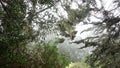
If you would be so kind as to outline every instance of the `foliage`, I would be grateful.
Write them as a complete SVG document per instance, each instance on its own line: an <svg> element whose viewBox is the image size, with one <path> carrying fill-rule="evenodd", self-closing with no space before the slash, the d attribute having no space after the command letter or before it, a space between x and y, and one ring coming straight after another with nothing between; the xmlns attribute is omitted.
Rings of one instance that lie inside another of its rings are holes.
<svg viewBox="0 0 120 68"><path fill-rule="evenodd" d="M120 42L115 42L117 41L110 39L112 40L106 41L102 41L105 43L100 44L102 45L98 47L100 48L97 48L94 50L92 55L88 58L87 62L89 62L92 67L108 68L110 67L115 68L115 67L119 67L119 61L120 63L119 58L119 54L120 56L119 51L119 44ZM99 53L99 57L98 55Z"/></svg>
<svg viewBox="0 0 120 68"><path fill-rule="evenodd" d="M97 22L93 22L89 24L93 24L95 26L94 29L96 36L97 37L86 38L83 42L85 43L85 47L93 46L97 47L96 48L91 55L88 60L89 64L90 62L91 68L101 67L99 68L110 68L110 67L114 68L118 68L119 66L118 62L119 63L120 62L119 57L119 42L120 44L119 39L119 29L120 29L118 24L119 24L120 19L119 14L115 15L114 16L114 12L111 11L119 11L119 6L116 7L118 8L114 7L112 8L114 9L108 10L105 8L104 7L103 3L104 2L100 1L101 2L101 6L103 7L99 8L96 9L99 14L100 11L103 16L101 17L97 17L99 16L95 15L97 19L101 20ZM114 0L112 4L117 5ZM105 31L106 29L106 34L103 33L103 31ZM96 12L95 9L94 12ZM119 3L118 1L117 3ZM98 9L100 10L97 10Z"/></svg>
<svg viewBox="0 0 120 68"><path fill-rule="evenodd" d="M105 6L103 2L103 0L98 0L100 4L100 7L98 7L98 2L95 0L83 0L79 1L82 3L77 3L78 7L78 9L71 9L70 5L71 7L72 2L76 2L73 0L62 0L59 2L63 9L67 12L68 16L68 19L65 19L61 18L59 22L55 17L50 11L48 13L47 9L53 9L55 12L56 10L55 4L60 0L12 0L14 1L8 0L0 0L0 61L1 59L0 64L1 67L10 65L12 68L17 67L19 67L25 64L27 66L31 66L33 62L34 61L35 63L38 56L34 57L32 57L35 54L35 52L29 52L31 51L26 52L26 46L29 42L34 41L38 41L38 39L41 41L45 39L46 35L49 33L52 28L54 28L53 25L57 24L62 36L69 37L73 40L75 37L76 31L74 31L74 28L77 23L81 22L84 24L91 24L95 27L85 30L86 31L93 30L95 34L95 37L88 37L79 41L75 42L76 43L85 43L85 46L81 48L83 48L91 46L97 47L96 48L93 52L89 58L87 62L89 62L92 68L100 67L103 68L110 68L110 67L114 68L118 68L119 66L120 58L119 60L120 53L119 55L120 47L119 49L120 25L120 16L119 12L120 2L119 0L113 0L111 5L115 6L111 9L109 9L105 8ZM56 52L53 52L58 55L57 51L55 47L47 46L49 47L44 46L42 50L43 50L43 54L45 62L47 62L46 60L45 59L49 59L49 61L52 61L56 59L48 57L50 55L45 56L46 54L50 54L52 50ZM91 17L93 17L99 20L100 21L92 21ZM62 43L63 41L64 43L64 39L59 39L58 41ZM58 58L61 63L60 65L63 63L62 58ZM48 62L48 63L48 67L53 64ZM31 61L31 56L32 58L33 61L30 62L28 59ZM33 67L38 68L34 66L39 66L34 64ZM47 65L44 65L42 61L41 61L44 67L45 66L47 66ZM44 51L44 49L46 49L49 51ZM33 26L35 23L36 28ZM65 63L67 64L67 60ZM28 61L28 62L27 64L26 61ZM105 32L105 33L102 32L106 31ZM29 54L32 53L31 55ZM51 55L53 58L52 54ZM59 62L58 65L59 67ZM64 64L63 67L64 68Z"/></svg>
<svg viewBox="0 0 120 68"><path fill-rule="evenodd" d="M85 60L81 60L80 62L76 62L69 64L70 65L66 68L90 68L90 67L86 62L85 64Z"/></svg>
<svg viewBox="0 0 120 68"><path fill-rule="evenodd" d="M50 32L46 30L50 30L51 29L47 29L52 25L47 25L46 26L44 25L50 23L52 24L53 20L51 20L55 17L48 17L50 18L49 20L51 21L41 20L44 19L44 16L51 16L49 12L48 15L41 15L41 19L39 16L40 14L41 13L48 9L49 9L54 6L54 5L57 1L54 1L54 4L53 1L51 0L0 0L0 61L0 67L4 68L9 67L11 68L20 67L20 68L26 64L26 60L25 57L28 57L26 51L26 46L29 42L36 41L37 41L39 35L39 40L43 39L45 35L45 32ZM37 30L33 29L35 28L33 24L35 24L39 25ZM40 11L37 10L36 7L39 7ZM38 31L39 28L42 31ZM41 1L39 4L38 1ZM39 21L38 19L39 18ZM47 36L47 33L46 34Z"/></svg>
<svg viewBox="0 0 120 68"><path fill-rule="evenodd" d="M86 31L92 31L94 32L94 36L92 37L88 37L84 39L77 41L73 42L78 44L80 43L84 43L85 45L85 46L81 48L84 48L92 46L96 48L91 55L87 61L88 62L90 63L91 67L92 68L99 68L97 67L106 68L119 68L119 61L120 63L119 55L120 57L119 50L119 45L120 41L119 43L120 31L120 14L118 13L120 9L119 10L120 6L120 1L118 0L112 0L110 6L108 6L108 8L107 9L104 1L105 0L97 0L99 1L94 0L82 0L81 3L82 1L81 6L78 2L78 9L79 11L81 7L86 9L81 9L81 11L89 10L86 12L81 12L83 13L79 15L78 18L79 19L78 22L85 24L83 25L88 25L90 24L94 26L92 28L88 28L88 29L81 32L82 33ZM75 23L77 22L73 21L75 22L72 21L74 20L78 20L75 17L78 17L71 14L74 14L75 12L72 13L68 13L69 15L67 16L73 15L72 16L75 18L69 17L68 18L69 22ZM68 35L71 35L71 32L67 32L69 30L65 29L62 31L61 29L61 33L66 32L68 33ZM65 28L69 27L73 28L74 25L69 23L68 25L70 25L71 26L66 26ZM71 36L67 36L69 37L73 40L75 38L71 38ZM109 8L111 6L115 6L111 8ZM91 19L93 18L97 19L95 20ZM64 22L66 25L67 23L68 22ZM67 7L69 10L68 6L70 5L67 5ZM67 11L71 12L70 11L70 10ZM64 34L63 36L65 36ZM98 3L99 2L99 5ZM83 16L84 15L86 16Z"/></svg>
<svg viewBox="0 0 120 68"><path fill-rule="evenodd" d="M24 2L25 1L17 0L17 3L16 0L15 1L3 0L5 1L1 0L0 0L1 6L1 14L0 12L1 16L0 23L1 23L0 28L1 26L0 41L0 57L1 61L0 64L1 64L0 66L5 66L7 64L12 64L13 62L13 65L16 61L16 63L18 62L19 64L19 59L21 59L23 58L19 55L21 54L20 52L22 47L24 47L24 44L28 41L30 41L33 37L34 36L30 34L32 33L32 30L31 25L30 25L26 22L24 21L26 10L26 6ZM31 38L30 36L31 35Z"/></svg>
<svg viewBox="0 0 120 68"><path fill-rule="evenodd" d="M58 24L58 31L60 31L60 35L62 36L69 37L71 37L69 38L73 40L74 39L77 32L76 30L75 32L75 25L79 23L80 21L84 21L84 19L88 16L90 15L88 14L92 9L90 7L78 4L78 3L76 4L80 7L77 9L71 9L71 7L70 7L72 2L75 2L72 0L68 1L63 2L65 3L61 3L61 5L65 5L63 7L66 12L67 12L68 16L67 20L66 18L61 18Z"/></svg>
<svg viewBox="0 0 120 68"><path fill-rule="evenodd" d="M89 68L89 67L86 63L82 62L74 62L76 63L71 63L68 68Z"/></svg>
<svg viewBox="0 0 120 68"><path fill-rule="evenodd" d="M32 59L28 61L28 64L32 66L30 67L37 68L56 68L61 67L59 68L64 68L70 63L69 59L59 54L58 51L57 47L54 45L49 44L51 43L46 43L42 42L44 43L38 43L33 46L35 46L31 52L29 51L28 55L29 54L31 56L25 59Z"/></svg>

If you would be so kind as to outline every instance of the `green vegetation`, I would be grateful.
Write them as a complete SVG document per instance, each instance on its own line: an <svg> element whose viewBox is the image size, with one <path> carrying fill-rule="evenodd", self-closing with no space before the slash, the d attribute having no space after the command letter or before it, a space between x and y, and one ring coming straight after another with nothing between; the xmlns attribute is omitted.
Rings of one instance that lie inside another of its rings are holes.
<svg viewBox="0 0 120 68"><path fill-rule="evenodd" d="M91 25L94 27L91 27L82 31L80 34L84 33L85 32L92 31L91 34L92 36L84 38L84 39L79 40L72 42L77 44L82 43L83 43L86 45L82 47L79 49L90 47L95 47L95 51L94 49L91 55L90 55L86 61L91 67L92 68L118 68L120 67L119 63L120 63L120 45L119 46L120 42L120 13L118 13L120 9L120 1L118 0L112 0L108 7L106 9L106 3L108 3L108 1L100 0L81 0L80 2L82 3L78 4L80 3L76 3L78 7L77 9L71 9L74 10L78 10L78 13L70 10L70 8L67 8L71 6L71 3L68 3L65 9L69 13L67 21L65 19L64 23L61 23L60 25L62 24L63 30L62 28L60 29L62 37L63 36L71 38L71 40L74 40L75 37L74 34L71 33L75 31L73 28L76 23L77 25L77 21L78 22L83 25ZM73 30L68 30L69 27L71 27ZM98 6L98 1L99 1L99 5ZM67 26L63 26L66 25L67 23ZM82 14L79 13L82 12ZM75 18L72 18L73 17ZM67 33L67 36L66 35Z"/></svg>
<svg viewBox="0 0 120 68"><path fill-rule="evenodd" d="M90 68L90 65L86 63L86 58L85 57L83 58L78 62L74 62L70 64L68 64L70 65L65 68Z"/></svg>
<svg viewBox="0 0 120 68"><path fill-rule="evenodd" d="M89 65L84 62L77 62L69 64L69 66L65 68L89 68Z"/></svg>
<svg viewBox="0 0 120 68"><path fill-rule="evenodd" d="M81 48L92 47L90 46L95 47L91 55L87 58L86 62L92 67L90 68L119 68L120 66L120 39L119 41L120 35L120 14L118 13L120 9L120 1L118 0L112 0L111 5L115 7L110 8L106 8L106 5L104 5L104 1L102 0L80 0L78 3L77 0L0 0L0 68L56 68L60 67L61 68L65 68L67 64L68 66L69 60L65 57L64 57L58 53L57 47L48 43L46 43L46 36L53 33L58 33L58 37L59 36L65 37L64 38L57 39L55 44L58 43L63 43L65 40L65 38L69 38L75 43L80 44L78 43L83 43L86 45L80 48L83 49ZM90 25L94 26L82 31L80 34L84 32L91 31L95 32L94 33L92 37L87 37L83 39L77 41L73 41L75 39L77 31L75 31L75 26L79 23L83 25L87 25L92 24ZM60 9L57 7L61 7L66 13L68 17L66 18L62 17L62 14L58 13ZM77 5L77 9L71 9L71 4L74 3ZM89 66L88 65L82 62L80 62L81 65ZM99 1L100 5L98 8L98 2ZM79 63L76 63L75 65L76 67ZM97 21L93 20L94 17Z"/></svg>
<svg viewBox="0 0 120 68"><path fill-rule="evenodd" d="M29 60L27 62L28 68L30 67L35 68L58 68L56 67L64 68L70 63L69 59L63 56L58 53L58 50L55 45L51 45L50 43L46 43L42 42L44 43L38 43L33 46L33 49L28 50L27 54L30 56L25 58L27 59L25 60Z"/></svg>
<svg viewBox="0 0 120 68"><path fill-rule="evenodd" d="M48 42L48 45L46 42L46 44L42 42L47 34L48 31L48 34L50 29L48 29L50 25L50 23L52 23L52 19L50 22L48 21L44 21L42 20L44 17L43 18L36 21L38 18L37 16L40 16L37 14L39 14L48 9L52 7L53 6L56 1L55 0L53 4L53 1L51 0L43 0L38 2L38 0L12 0L14 1L8 0L0 0L0 68L56 68L58 67L65 68L66 64L67 66L69 62L65 57L62 57L58 52L56 47L54 46L50 46ZM37 5L41 5L41 9L42 10L38 11L36 10L36 6L39 6ZM35 25L32 24L36 24L40 26L37 27L39 28L35 30L34 28L38 28L33 26ZM35 46L35 50L34 48L27 47L28 45ZM31 43L35 43L33 42L40 42L40 43L36 45ZM42 7L43 6L45 6L46 4L47 8ZM37 45L42 45L39 47L37 47ZM38 30L40 29L41 31ZM45 33L46 31L46 35ZM45 25L47 26L44 26Z"/></svg>
<svg viewBox="0 0 120 68"><path fill-rule="evenodd" d="M69 59L59 54L58 51L57 47L54 45L50 45L50 43L41 43L43 44L39 43L38 42L37 46L32 50L36 52L33 52L33 57L36 58L34 57L39 58L34 60L37 61L39 67L39 63L41 63L40 66L40 68L64 68L70 63ZM39 68L38 66L37 68ZM41 61L38 61L39 60Z"/></svg>

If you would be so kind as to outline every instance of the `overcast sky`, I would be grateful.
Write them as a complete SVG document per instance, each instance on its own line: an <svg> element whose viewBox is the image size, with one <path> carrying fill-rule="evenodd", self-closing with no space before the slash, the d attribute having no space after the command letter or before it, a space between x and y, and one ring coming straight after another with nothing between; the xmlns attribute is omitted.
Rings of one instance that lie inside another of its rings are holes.
<svg viewBox="0 0 120 68"><path fill-rule="evenodd" d="M81 24L81 21L80 23L76 25L76 29L74 29L78 31L78 33L76 35L77 37L81 37L83 39L89 36L93 36L93 32L91 31L86 32L82 33L80 32L91 27L92 27L94 26L90 24L88 25L89 24L85 25ZM115 7L113 3L112 5L112 1L114 0L102 0L103 2L104 7L106 10L110 10L114 8L112 7ZM100 9L102 7L100 1L101 0L95 0L97 1L97 5ZM96 18L91 16L91 21L100 21ZM77 6L74 2L74 4L72 4L72 8L77 8ZM102 16L100 13L99 16Z"/></svg>

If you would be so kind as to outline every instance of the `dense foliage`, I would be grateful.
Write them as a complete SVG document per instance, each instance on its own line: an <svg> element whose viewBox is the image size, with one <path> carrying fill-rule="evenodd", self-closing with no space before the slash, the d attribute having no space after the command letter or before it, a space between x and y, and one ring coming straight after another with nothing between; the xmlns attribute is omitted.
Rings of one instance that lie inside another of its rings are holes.
<svg viewBox="0 0 120 68"><path fill-rule="evenodd" d="M0 64L1 64L0 66L5 66L7 64L12 64L17 63L18 59L22 59L22 57L20 57L20 55L21 53L19 52L23 50L21 48L25 46L23 45L27 43L26 42L31 40L30 38L34 37L32 36L30 37L31 32L32 34L31 24L30 24L24 20L26 12L26 6L24 2L25 1L18 0L17 2L13 1L3 0L5 1L0 0L1 5L0 12L1 15L0 16L1 17L0 22L1 20L0 25L1 28L0 33L1 31L0 36L0 60L1 58ZM18 56L17 58L15 57Z"/></svg>
<svg viewBox="0 0 120 68"><path fill-rule="evenodd" d="M77 1L73 0L0 0L0 61L0 66L2 67L6 66L11 67L17 67L17 65L21 68L20 66L27 64L27 66L31 66L32 60L30 63L27 58L32 59L30 58L31 56L33 60L36 57L32 57L36 50L34 50L32 55L30 55L31 51L27 51L26 45L31 42L36 42L45 40L46 35L50 33L53 28L56 28L55 24L57 24L58 34L65 37L69 37L73 41L77 32L74 30L76 23L81 23L85 25L89 25L89 24L93 25L93 27L88 29L81 32L82 33L86 31L93 31L94 33L93 37L88 37L79 41L75 41L74 43L83 43L86 45L83 48L91 46L97 47L96 48L88 59L87 61L91 66L91 68L101 67L102 68L119 68L120 58L120 47L119 43L120 43L119 39L120 33L120 16L119 12L120 8L120 1L118 0L112 0L111 3L112 8L106 8L106 6L103 0L81 0ZM47 57L43 57L41 58L45 59L45 63L47 58L48 60L45 66L52 67L50 61L56 61L55 59L55 58L48 57L52 49L57 57L58 54L55 46L45 46L42 48L47 50L41 55L45 56L46 55ZM67 18L63 18L62 16L59 16L59 19L53 15L58 12L59 8L57 8L56 4L60 5L67 14ZM72 10L71 5L73 2L77 4L77 9L73 9ZM59 59L63 59L64 58L59 58L56 60L62 62L61 63L61 64L57 62L58 66L62 64L63 61ZM60 39L59 40L60 43L64 42L64 38ZM39 65L33 65L33 67L37 66ZM93 18L95 19L97 20L93 20ZM67 64L67 60L65 63ZM56 64L56 62L52 63ZM65 67L63 64L63 68ZM36 61L37 60L33 61L36 62ZM37 57L38 58L39 54Z"/></svg>
<svg viewBox="0 0 120 68"><path fill-rule="evenodd" d="M120 24L119 26L120 20L119 13L116 12L119 12L120 9L118 8L120 7L119 4L120 2L116 0L113 0L112 3L111 7L113 5L114 5L111 9L107 8L109 9L105 8L104 2L102 1L100 1L101 5L101 7L97 7L97 3L96 1L92 1L94 2L90 4L94 4L92 5L95 6L93 12L95 12L97 13L92 16L96 16L94 17L97 19L99 19L99 21L95 22L96 21L88 22L88 24L93 24L94 27L91 29L94 30L95 36L93 37L84 39L84 41L81 41L85 43L85 47L93 46L97 48L93 51L93 55L92 53L89 60L88 58L88 61L90 64L92 68L100 67L103 68L119 68L119 64L120 60L119 58L120 54L119 49L119 36ZM87 30L85 31L88 31L90 30L90 28ZM100 16L96 15L99 14L100 14ZM91 14L92 15L92 12Z"/></svg>
<svg viewBox="0 0 120 68"><path fill-rule="evenodd" d="M59 54L58 51L57 47L54 45L49 44L51 43L44 43L40 44L42 43L38 44L40 43L36 44L36 48L35 46L31 53L31 55L33 58L34 59L33 62L31 60L30 62L34 63L36 65L37 63L38 67L32 67L35 68L56 68L61 67L59 68L64 68L70 63L69 59Z"/></svg>
<svg viewBox="0 0 120 68"><path fill-rule="evenodd" d="M31 47L27 48L27 45L31 45L32 46L34 44L29 44L29 43L41 41L45 39L45 37L49 32L51 25L55 20L53 20L54 18L54 16L47 11L45 10L49 9L54 6L57 1L49 0L0 0L0 68L47 68L56 68L58 67L65 68L65 67L69 62L65 57L61 57L57 51L57 48L54 46L49 46L49 44L43 45L42 46L44 47L37 47L34 51L28 49ZM49 16L48 20L45 19L44 16ZM44 60L45 63L42 63L41 59ZM40 50L40 52L39 53L36 49ZM42 52L41 50L46 50ZM39 43L39 45L41 44L43 43Z"/></svg>

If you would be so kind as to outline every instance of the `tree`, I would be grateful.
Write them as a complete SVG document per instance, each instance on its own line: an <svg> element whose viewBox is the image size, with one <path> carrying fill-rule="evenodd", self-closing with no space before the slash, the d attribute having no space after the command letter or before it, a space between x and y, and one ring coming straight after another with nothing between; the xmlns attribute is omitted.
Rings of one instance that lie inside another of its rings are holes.
<svg viewBox="0 0 120 68"><path fill-rule="evenodd" d="M78 22L82 22L84 24L92 24L93 26L92 28L88 28L88 29L81 32L81 33L87 31L93 31L94 33L94 37L88 37L85 39L83 39L79 41L77 41L73 42L78 44L80 43L84 43L85 45L85 46L81 48L84 48L92 46L97 48L93 51L93 52L88 60L89 64L90 62L91 68L101 67L102 68L111 68L109 67L115 68L119 68L119 61L120 63L119 56L119 42L120 44L119 39L120 30L119 26L120 28L119 22L120 24L120 17L118 11L119 13L120 2L117 0L113 0L111 5L112 7L114 4L114 7L108 9L104 4L105 2L102 0L97 0L99 1L93 0L83 0L85 1L80 1L82 2L80 6L78 3L79 7L78 9L83 8L87 8L85 9L81 9L81 11L83 11L87 10L87 12L81 12L83 13L77 18L81 21ZM93 18L93 17L98 21L93 21L91 18L91 17ZM66 33L67 29L66 29L65 28L63 32L61 29L61 33L62 33L65 31ZM75 26L73 24L69 24L71 25L69 27ZM71 32L67 32L69 36L70 34L71 36ZM82 16L82 14L87 14L83 17L80 16ZM98 5L98 1L100 5L99 7ZM74 22L72 21L74 24L75 22L74 20ZM76 15L74 18L77 17ZM70 15L69 13L68 17ZM69 17L68 20L70 19L71 20ZM65 24L67 23L66 21ZM75 20L77 19L73 19ZM65 36L64 34L63 36Z"/></svg>
<svg viewBox="0 0 120 68"><path fill-rule="evenodd" d="M12 0L14 1L8 0L0 0L0 61L0 67L4 67L3 68L6 66L11 67L18 67L22 66L26 59L23 57L28 55L25 53L26 49L26 45L30 42L34 41L38 39L43 40L40 38L44 38L45 35L47 31L51 29L47 29L52 25L46 25L51 23L52 24L54 16L50 15L50 13L46 11L45 10L49 9L54 6L57 1L47 0ZM35 24L39 25L38 29L37 30L33 29L36 28L32 25ZM45 20L44 17L45 16L51 16L48 18L50 18L49 20ZM48 13L47 15L41 15L39 14L43 12ZM37 10L37 7L39 7L40 11ZM40 29L42 31L37 31Z"/></svg>
<svg viewBox="0 0 120 68"><path fill-rule="evenodd" d="M85 43L85 46L81 48L83 48L91 46L97 47L96 48L93 52L90 57L90 61L88 61L92 67L93 68L93 67L110 68L108 67L118 68L120 60L119 59L119 31L120 33L119 23L120 19L118 11L119 11L120 4L119 0L113 0L113 2L112 4L116 6L111 9L106 9L103 0L98 0L99 1L94 0L82 0L80 1L81 3L73 1L74 0L66 0L64 1L62 0L59 2L63 9L67 12L68 16L68 19L65 19L60 17L60 20L56 19L53 14L47 11L47 9L52 9L56 10L55 4L60 0L13 0L15 1L7 0L0 0L0 56L1 62L0 60L1 67L6 65L7 64L11 64L15 65L15 63L21 64L19 66L25 61L24 57L28 55L27 54L25 51L26 44L34 40L34 41L39 39L40 41L44 40L45 36L51 31L50 27L57 24L62 36L69 37L73 40L75 36L76 32L75 30L74 32L74 27L77 23L82 22L84 23L82 24L91 24L95 27L82 31L87 31L94 30L95 34L95 37L88 37L79 41L75 41L74 43ZM72 2L74 2L78 5L78 9L71 9L71 7L70 7ZM91 17L93 17L99 20L100 21L93 21L92 22ZM99 8L98 4L98 1L101 5ZM105 34L101 33L106 30ZM61 39L61 42L65 41L63 40L65 39ZM49 17L46 20L45 16ZM36 27L32 26L34 25L38 27ZM22 61L19 60L23 59ZM115 12L116 10L116 14Z"/></svg>
<svg viewBox="0 0 120 68"><path fill-rule="evenodd" d="M36 68L56 68L61 67L59 68L64 68L70 63L69 59L59 54L57 47L55 45L51 45L49 41L48 43L43 42L42 44L40 43L35 44L35 46L31 52L29 53L28 54L32 57L27 57L25 58L30 59L32 60L28 61L28 65L31 65L31 67Z"/></svg>

